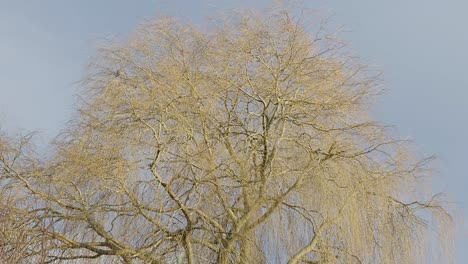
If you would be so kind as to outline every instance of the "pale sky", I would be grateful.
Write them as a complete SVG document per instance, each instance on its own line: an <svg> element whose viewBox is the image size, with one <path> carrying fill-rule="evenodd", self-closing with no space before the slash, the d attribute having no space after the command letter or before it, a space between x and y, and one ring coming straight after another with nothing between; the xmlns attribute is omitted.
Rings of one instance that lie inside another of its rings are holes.
<svg viewBox="0 0 468 264"><path fill-rule="evenodd" d="M458 0L391 0L357 0L349 1L327 0L303 0L309 8L319 9L323 16L332 16L331 26L344 25L347 32L342 35L364 62L384 72L384 92L379 105L375 107L375 114L382 123L397 126L400 137L413 139L423 154L434 154L439 158L435 164L439 171L434 190L449 193L448 200L455 202L463 216L468 217L468 179L466 175L468 159L468 76L468 15L468 1ZM88 0L75 1L56 0L0 0L0 129L8 131L41 131L43 140L51 139L66 123L73 112L77 83L83 76L85 67L100 40L111 37L123 37L129 34L136 25L159 14L173 15L198 23L205 18L230 8L244 8L250 5L261 6L271 1L185 0ZM457 263L468 263L468 231L460 225L457 237Z"/></svg>

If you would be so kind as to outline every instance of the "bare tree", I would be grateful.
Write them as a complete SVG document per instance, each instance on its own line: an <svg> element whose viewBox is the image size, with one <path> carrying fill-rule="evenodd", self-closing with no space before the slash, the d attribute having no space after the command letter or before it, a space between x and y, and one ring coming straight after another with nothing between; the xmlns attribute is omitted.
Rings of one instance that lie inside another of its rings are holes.
<svg viewBox="0 0 468 264"><path fill-rule="evenodd" d="M25 241L19 247L5 235L0 250L24 251L22 261L38 260L49 263L91 261L110 263L417 263L423 262L435 233L441 242L436 251L442 255L450 243L450 217L425 187L429 177L425 160L417 161L405 142L392 137L385 127L368 117L370 104L377 93L375 76L355 59L343 53L342 44L330 35L312 36L304 26L303 19L283 9L275 9L269 14L237 13L207 31L169 18L155 20L142 26L125 42L100 51L85 82L78 113L66 131L58 137L48 158L39 158L25 149L27 136L15 147L14 140L3 137L0 159L2 186L10 188L22 202L11 207L9 217L22 220L17 222L10 219L2 222L21 225L16 236Z"/></svg>

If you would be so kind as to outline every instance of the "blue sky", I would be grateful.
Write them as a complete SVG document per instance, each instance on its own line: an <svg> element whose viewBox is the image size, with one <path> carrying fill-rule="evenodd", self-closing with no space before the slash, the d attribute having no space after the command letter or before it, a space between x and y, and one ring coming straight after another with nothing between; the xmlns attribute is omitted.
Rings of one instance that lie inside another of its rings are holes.
<svg viewBox="0 0 468 264"><path fill-rule="evenodd" d="M447 192L449 200L455 202L460 209L460 214L468 218L468 180L466 176L468 157L468 75L468 30L467 1L403 0L384 1L368 0L340 1L336 0L305 1L307 7L321 10L322 17L332 16L331 26L345 25L346 32L342 35L364 62L384 72L384 93L374 113L382 123L396 125L401 137L413 139L422 153L435 154L438 158L436 164L440 177L436 182L435 190ZM63 127L73 112L76 83L83 76L85 67L99 42L106 37L123 37L142 21L163 14L178 16L196 22L230 8L247 7L250 1L206 0L191 1L187 0L99 0L66 1L60 0L26 1L20 0L10 1L0 0L0 129L9 131L40 130L44 140L49 139ZM458 229L458 263L465 263L468 259L468 231L461 225ZM262 6L271 1L255 1L255 6Z"/></svg>

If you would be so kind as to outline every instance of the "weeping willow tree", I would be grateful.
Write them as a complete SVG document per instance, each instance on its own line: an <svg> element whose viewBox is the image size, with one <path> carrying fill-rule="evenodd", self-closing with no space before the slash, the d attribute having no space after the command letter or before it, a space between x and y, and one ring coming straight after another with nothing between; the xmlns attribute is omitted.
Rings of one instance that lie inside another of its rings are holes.
<svg viewBox="0 0 468 264"><path fill-rule="evenodd" d="M343 53L342 44L330 35L311 35L300 17L280 8L267 13L237 13L204 30L167 17L143 24L127 41L100 50L84 83L78 112L66 131L59 135L46 158L40 158L29 150L28 136L19 141L3 136L0 147L2 205L9 201L0 214L3 235L0 246L3 256L20 256L18 262L77 263L335 263L424 263L429 256L450 256L450 217L430 192L426 160L418 160L405 142L392 137L388 129L369 117L370 107L377 93L377 78L354 58ZM20 226L14 229L2 226Z"/></svg>

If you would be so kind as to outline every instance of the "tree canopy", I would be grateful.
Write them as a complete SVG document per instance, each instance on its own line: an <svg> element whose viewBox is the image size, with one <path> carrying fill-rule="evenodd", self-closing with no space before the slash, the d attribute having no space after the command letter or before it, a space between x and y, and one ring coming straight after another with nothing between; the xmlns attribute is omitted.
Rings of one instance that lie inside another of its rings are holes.
<svg viewBox="0 0 468 264"><path fill-rule="evenodd" d="M30 143L31 136L9 137L5 133L0 138L0 259L12 263L286 263L423 263L432 248L439 256L450 255L450 217L427 186L430 179L426 159L418 159L406 141L394 137L389 129L370 117L370 107L378 92L378 78L354 57L347 55L341 42L329 34L312 34L303 16L276 7L269 13L247 12L234 14L203 28L181 22L172 18L162 18L143 24L127 40L99 50L84 81L77 113L68 126L55 140L46 157L37 155ZM435 236L441 243L434 249L433 241Z"/></svg>

